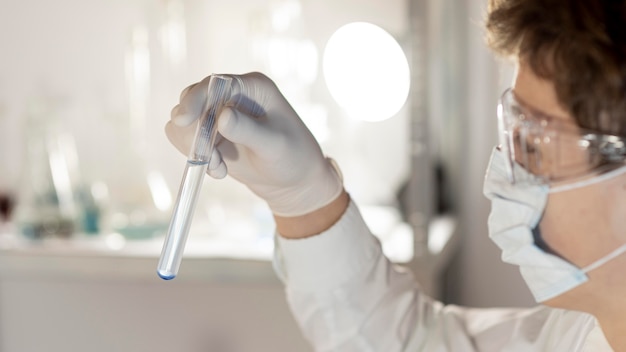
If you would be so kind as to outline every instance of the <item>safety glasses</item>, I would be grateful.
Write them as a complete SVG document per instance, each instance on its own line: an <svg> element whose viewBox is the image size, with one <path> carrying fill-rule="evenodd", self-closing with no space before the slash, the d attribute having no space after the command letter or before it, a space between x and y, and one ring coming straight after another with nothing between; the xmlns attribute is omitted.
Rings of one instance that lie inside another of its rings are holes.
<svg viewBox="0 0 626 352"><path fill-rule="evenodd" d="M581 178L615 168L619 163L623 163L626 158L626 138L603 134L579 128L576 124L535 111L517 100L511 88L503 93L498 106L498 123L500 147L507 158L507 171L509 179L512 183L521 184L527 183L548 185Z"/></svg>

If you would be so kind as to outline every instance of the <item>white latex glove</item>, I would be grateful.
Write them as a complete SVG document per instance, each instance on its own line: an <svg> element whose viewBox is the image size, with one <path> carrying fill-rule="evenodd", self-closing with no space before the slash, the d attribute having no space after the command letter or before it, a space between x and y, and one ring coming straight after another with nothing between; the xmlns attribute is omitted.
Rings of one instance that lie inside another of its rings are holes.
<svg viewBox="0 0 626 352"><path fill-rule="evenodd" d="M218 118L218 131L220 136L210 160L207 174L215 178L223 178L227 174L244 184L257 195L266 201L274 214L287 217L303 215L323 207L337 198L343 190L342 178L332 159L325 158L318 143L305 125L271 80L261 73L250 73L243 75L228 75L233 78L231 95L226 107ZM167 137L178 150L188 156L198 118L206 99L208 78L186 88L181 94L179 105L175 106L165 129Z"/></svg>

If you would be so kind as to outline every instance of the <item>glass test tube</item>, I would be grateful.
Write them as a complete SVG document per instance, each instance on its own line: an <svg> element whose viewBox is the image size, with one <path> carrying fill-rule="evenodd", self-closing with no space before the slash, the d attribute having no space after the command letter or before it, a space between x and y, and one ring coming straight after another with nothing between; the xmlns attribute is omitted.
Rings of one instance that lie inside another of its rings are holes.
<svg viewBox="0 0 626 352"><path fill-rule="evenodd" d="M202 184L215 143L217 132L217 118L222 110L225 103L229 97L232 78L227 76L211 75L207 89L207 100L200 116L191 150L186 165L183 177L165 241L157 268L157 273L162 279L171 280L177 275L182 259L185 244Z"/></svg>

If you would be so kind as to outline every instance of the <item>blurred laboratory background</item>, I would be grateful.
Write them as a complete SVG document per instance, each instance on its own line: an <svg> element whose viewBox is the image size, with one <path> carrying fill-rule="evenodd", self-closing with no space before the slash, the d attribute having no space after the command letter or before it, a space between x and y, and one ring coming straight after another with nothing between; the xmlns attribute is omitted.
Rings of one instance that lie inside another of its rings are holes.
<svg viewBox="0 0 626 352"><path fill-rule="evenodd" d="M481 25L487 0L54 0L0 0L0 275L0 352L64 351L311 351L287 309L282 286L271 269L274 229L271 214L261 201L233 180L205 178L179 275L167 283L156 276L156 267L186 160L167 140L163 130L182 89L212 73L242 73L259 70L274 79L328 154L339 161L348 191L360 207L388 257L414 271L425 291L443 302L479 307L532 305L532 300L514 267L501 263L498 250L488 239L486 221L490 206L482 194L482 180L490 152L496 143L495 108L500 92L510 84L513 68L494 59L485 46Z"/></svg>

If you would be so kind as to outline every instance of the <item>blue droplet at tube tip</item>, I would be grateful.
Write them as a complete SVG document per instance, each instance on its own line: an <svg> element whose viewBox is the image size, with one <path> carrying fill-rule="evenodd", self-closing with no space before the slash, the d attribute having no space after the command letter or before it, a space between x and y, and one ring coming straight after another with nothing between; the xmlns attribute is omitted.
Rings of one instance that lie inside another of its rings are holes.
<svg viewBox="0 0 626 352"><path fill-rule="evenodd" d="M188 158L170 223L157 268L157 275L165 280L171 280L176 277L181 263L185 244L202 184L214 147L217 134L217 119L230 95L231 83L232 79L228 76L212 75L209 80L207 91L207 100L203 111L199 118L193 143L190 154Z"/></svg>
<svg viewBox="0 0 626 352"><path fill-rule="evenodd" d="M175 274L162 272L158 270L157 271L158 276L164 280L171 280L175 278L176 276Z"/></svg>

